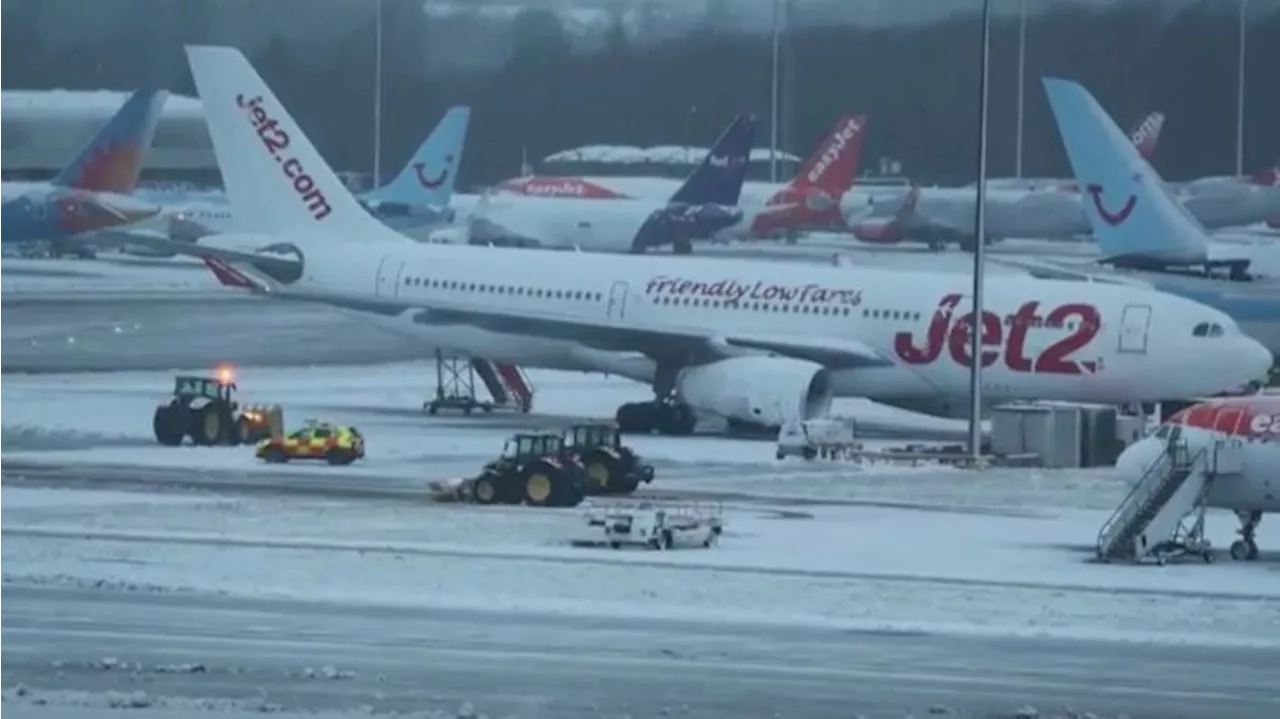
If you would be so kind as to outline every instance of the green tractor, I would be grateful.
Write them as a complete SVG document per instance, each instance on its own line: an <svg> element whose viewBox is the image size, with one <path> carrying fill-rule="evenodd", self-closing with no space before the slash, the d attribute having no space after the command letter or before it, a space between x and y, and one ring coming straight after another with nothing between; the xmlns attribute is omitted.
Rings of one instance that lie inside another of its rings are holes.
<svg viewBox="0 0 1280 719"><path fill-rule="evenodd" d="M628 495L634 492L640 484L652 482L654 475L653 467L647 464L630 448L622 444L618 427L610 423L599 422L575 424L566 429L563 435L567 453L574 457L584 467L589 478L588 494Z"/></svg>
<svg viewBox="0 0 1280 719"><path fill-rule="evenodd" d="M581 464L565 452L562 435L551 433L521 433L513 436L506 442L502 455L486 465L478 477L467 482L470 498L478 504L522 504L541 507L574 507L581 503L585 496L589 481Z"/></svg>
<svg viewBox="0 0 1280 719"><path fill-rule="evenodd" d="M279 435L283 424L282 410L278 405L241 407L234 399L236 384L228 379L179 375L175 380L171 400L156 407L153 420L153 429L156 440L165 446L180 446L187 437L196 445L204 446L253 444L262 439Z"/></svg>

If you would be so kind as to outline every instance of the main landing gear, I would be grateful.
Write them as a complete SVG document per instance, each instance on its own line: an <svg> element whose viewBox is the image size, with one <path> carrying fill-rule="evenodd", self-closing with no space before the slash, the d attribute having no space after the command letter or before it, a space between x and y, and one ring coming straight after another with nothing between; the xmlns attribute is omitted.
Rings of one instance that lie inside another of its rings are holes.
<svg viewBox="0 0 1280 719"><path fill-rule="evenodd" d="M692 408L674 398L624 404L616 411L616 421L620 432L631 434L648 434L656 432L663 435L686 436L693 434L696 423L696 416Z"/></svg>
<svg viewBox="0 0 1280 719"><path fill-rule="evenodd" d="M1239 534L1241 538L1233 542L1230 547L1230 556L1235 560L1244 560L1249 561L1258 560L1259 552L1255 539L1256 529L1262 518L1262 511L1236 512L1242 524Z"/></svg>

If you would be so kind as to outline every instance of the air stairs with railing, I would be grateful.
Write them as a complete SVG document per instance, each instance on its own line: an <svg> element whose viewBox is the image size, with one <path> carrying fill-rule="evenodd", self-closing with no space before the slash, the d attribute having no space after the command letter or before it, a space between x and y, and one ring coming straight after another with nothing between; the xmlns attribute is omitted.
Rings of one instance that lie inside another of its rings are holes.
<svg viewBox="0 0 1280 719"><path fill-rule="evenodd" d="M1186 556L1200 556L1205 562L1212 561L1211 543L1204 536L1206 497L1213 483L1229 475L1239 474L1242 469L1241 446L1235 441L1217 441L1192 452L1184 438L1175 435L1169 438L1165 450L1148 468L1100 530L1095 547L1100 561L1124 560L1139 562L1152 560L1161 565L1170 559Z"/></svg>
<svg viewBox="0 0 1280 719"><path fill-rule="evenodd" d="M533 387L524 371L517 365L473 357L468 358L446 357L442 351L436 351L437 384L435 396L423 404L423 408L430 414L436 414L443 409L458 409L469 415L476 410L491 412L497 409L515 410L524 413L531 412L534 396ZM477 396L475 380L478 376L489 393L492 401L481 400Z"/></svg>

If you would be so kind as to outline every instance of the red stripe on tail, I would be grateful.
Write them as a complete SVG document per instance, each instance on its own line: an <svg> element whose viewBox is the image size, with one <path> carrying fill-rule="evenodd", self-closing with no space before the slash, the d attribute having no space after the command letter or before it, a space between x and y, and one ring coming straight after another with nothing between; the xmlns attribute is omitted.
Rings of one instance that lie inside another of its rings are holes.
<svg viewBox="0 0 1280 719"><path fill-rule="evenodd" d="M202 260L223 286L253 290L262 289L260 285L252 280L246 275L216 256L210 255L204 255Z"/></svg>
<svg viewBox="0 0 1280 719"><path fill-rule="evenodd" d="M533 395L533 390L520 369L517 365L505 363L494 363L507 388L516 398L523 407L532 407Z"/></svg>

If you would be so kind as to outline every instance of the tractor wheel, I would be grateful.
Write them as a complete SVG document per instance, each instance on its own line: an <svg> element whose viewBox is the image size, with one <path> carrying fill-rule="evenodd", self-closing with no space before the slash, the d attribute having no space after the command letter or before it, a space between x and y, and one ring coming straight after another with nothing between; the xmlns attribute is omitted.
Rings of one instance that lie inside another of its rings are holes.
<svg viewBox="0 0 1280 719"><path fill-rule="evenodd" d="M503 497L503 490L504 483L501 476L493 472L486 472L476 479L472 490L472 494L477 504L487 505L499 503Z"/></svg>
<svg viewBox="0 0 1280 719"><path fill-rule="evenodd" d="M158 406L155 411L153 419L153 432L158 443L165 446L180 446L185 436L185 428L182 419L186 408L171 404Z"/></svg>
<svg viewBox="0 0 1280 719"><path fill-rule="evenodd" d="M530 464L523 473L521 485L524 503L530 506L543 507L572 507L580 504L584 496L581 479L575 475L573 467L558 467L546 461L539 461Z"/></svg>
<svg viewBox="0 0 1280 719"><path fill-rule="evenodd" d="M195 415L193 425L190 430L194 444L204 446L213 446L227 444L232 430L232 425L223 407L215 403L211 403L200 409Z"/></svg>
<svg viewBox="0 0 1280 719"><path fill-rule="evenodd" d="M588 494L613 494L615 486L620 477L618 464L613 457L602 451L597 450L589 453L582 459L588 479L588 484L586 488Z"/></svg>
<svg viewBox="0 0 1280 719"><path fill-rule="evenodd" d="M264 452L263 459L268 463L283 463L287 462L289 458L286 452L281 448L277 446L275 447L270 447Z"/></svg>
<svg viewBox="0 0 1280 719"><path fill-rule="evenodd" d="M348 465L354 462L356 458L354 453L344 449L334 448L327 451L325 457L328 464L336 466L343 466Z"/></svg>

